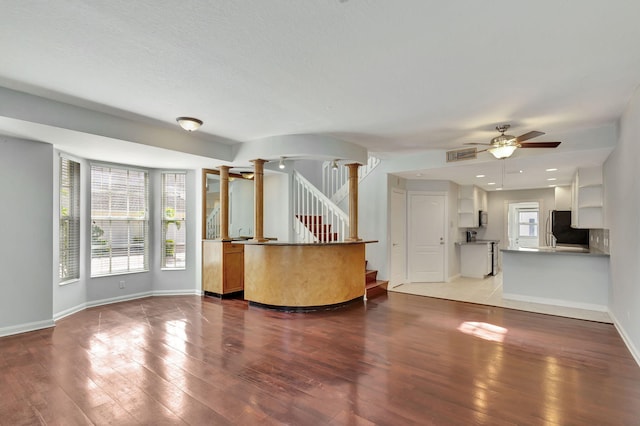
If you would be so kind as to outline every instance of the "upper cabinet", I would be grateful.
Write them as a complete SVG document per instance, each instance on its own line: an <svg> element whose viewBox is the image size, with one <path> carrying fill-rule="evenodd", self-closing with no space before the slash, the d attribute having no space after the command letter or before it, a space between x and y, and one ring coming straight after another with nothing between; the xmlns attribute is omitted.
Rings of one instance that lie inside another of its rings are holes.
<svg viewBox="0 0 640 426"><path fill-rule="evenodd" d="M604 198L603 189L603 180L602 167L592 167L588 168L579 168L572 183L572 227L583 229L598 229L603 228L603 202Z"/></svg>
<svg viewBox="0 0 640 426"><path fill-rule="evenodd" d="M479 227L479 211L483 210L487 210L487 195L485 191L473 185L465 185L463 186L459 186L458 199L458 227L463 228L475 228Z"/></svg>

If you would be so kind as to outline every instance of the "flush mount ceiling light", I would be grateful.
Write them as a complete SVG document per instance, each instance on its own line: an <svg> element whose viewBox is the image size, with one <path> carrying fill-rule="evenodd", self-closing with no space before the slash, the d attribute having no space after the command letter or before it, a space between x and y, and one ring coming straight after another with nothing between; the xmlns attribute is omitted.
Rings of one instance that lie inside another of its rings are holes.
<svg viewBox="0 0 640 426"><path fill-rule="evenodd" d="M279 169L283 169L285 168L285 164L284 161L285 157L281 157L280 160L279 165Z"/></svg>
<svg viewBox="0 0 640 426"><path fill-rule="evenodd" d="M244 172L240 172L241 176L246 179L253 179L254 175L254 172L246 171L242 171Z"/></svg>
<svg viewBox="0 0 640 426"><path fill-rule="evenodd" d="M331 166L334 171L337 171L338 169L338 167L337 160L333 160L332 165L333 166Z"/></svg>
<svg viewBox="0 0 640 426"><path fill-rule="evenodd" d="M190 117L180 117L176 118L176 120L181 127L185 130L190 132L193 131L198 130L203 123L203 121L196 118Z"/></svg>

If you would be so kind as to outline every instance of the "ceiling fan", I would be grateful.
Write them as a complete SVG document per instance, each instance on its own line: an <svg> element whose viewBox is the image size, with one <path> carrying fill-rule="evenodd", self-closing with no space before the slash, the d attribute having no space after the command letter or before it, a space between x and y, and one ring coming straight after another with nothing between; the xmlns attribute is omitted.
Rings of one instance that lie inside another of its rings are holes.
<svg viewBox="0 0 640 426"><path fill-rule="evenodd" d="M490 143L468 143L465 145L487 145L490 147L477 152L489 151L496 159L502 159L510 157L517 148L555 148L562 142L523 142L545 134L544 132L535 131L531 131L517 137L510 135L505 135L505 132L510 128L510 124L506 124L496 126L496 130L502 134L493 138Z"/></svg>

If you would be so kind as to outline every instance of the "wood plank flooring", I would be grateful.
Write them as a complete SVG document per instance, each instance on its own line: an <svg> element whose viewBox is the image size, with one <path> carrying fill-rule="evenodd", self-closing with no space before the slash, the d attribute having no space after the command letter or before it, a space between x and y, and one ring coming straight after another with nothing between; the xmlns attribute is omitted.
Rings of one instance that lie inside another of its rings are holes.
<svg viewBox="0 0 640 426"><path fill-rule="evenodd" d="M287 314L250 307L243 301L194 297L154 297L89 309L59 321L55 328L0 339L0 425L169 424L216 425L234 424L349 425L483 425L640 425L640 370L612 325L404 294L393 293L334 311Z"/></svg>

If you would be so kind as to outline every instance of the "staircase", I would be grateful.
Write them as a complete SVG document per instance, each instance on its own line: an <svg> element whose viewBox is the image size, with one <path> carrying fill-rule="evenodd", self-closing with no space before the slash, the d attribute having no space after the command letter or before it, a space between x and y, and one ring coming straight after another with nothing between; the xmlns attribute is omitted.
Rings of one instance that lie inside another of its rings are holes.
<svg viewBox="0 0 640 426"><path fill-rule="evenodd" d="M368 261L365 261L365 280L366 298L369 299L385 294L386 294L387 290L388 281L378 280L377 277L377 270L372 270L366 269Z"/></svg>
<svg viewBox="0 0 640 426"><path fill-rule="evenodd" d="M296 218L312 233L315 238L315 241L320 242L329 242L338 241L338 232L332 232L332 224L327 224L323 223L323 218L319 215L296 215Z"/></svg>
<svg viewBox="0 0 640 426"><path fill-rule="evenodd" d="M347 214L320 191L297 171L292 170L293 228L296 242L330 242L343 241L348 232L348 226L349 218Z"/></svg>

